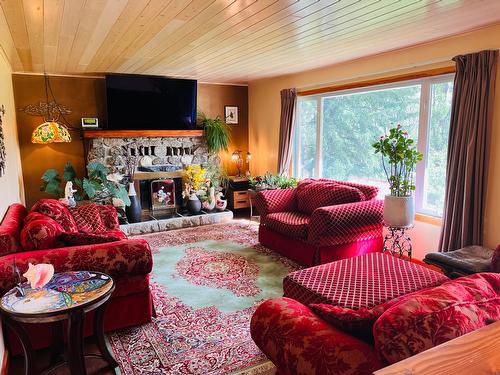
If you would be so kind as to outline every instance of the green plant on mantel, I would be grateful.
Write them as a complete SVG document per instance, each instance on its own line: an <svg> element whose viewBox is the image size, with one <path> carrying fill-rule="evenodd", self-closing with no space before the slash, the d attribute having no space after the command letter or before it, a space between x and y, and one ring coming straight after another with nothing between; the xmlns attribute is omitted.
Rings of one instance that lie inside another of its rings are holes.
<svg viewBox="0 0 500 375"><path fill-rule="evenodd" d="M123 201L126 206L130 205L130 200L125 186L111 177L107 168L101 163L92 162L87 165L88 177L78 178L75 170L71 163L67 162L64 167L62 178L56 169L49 169L43 174L42 179L43 183L40 190L57 197L64 197L64 188L60 185L69 181L73 182L73 186L77 191L74 195L76 201L89 200L101 203L111 203L113 198L117 198Z"/></svg>
<svg viewBox="0 0 500 375"><path fill-rule="evenodd" d="M230 139L230 127L218 116L215 118L208 118L202 111L198 111L197 117L198 119L198 123L204 128L207 145L209 153L216 154L223 150L227 152L229 147Z"/></svg>

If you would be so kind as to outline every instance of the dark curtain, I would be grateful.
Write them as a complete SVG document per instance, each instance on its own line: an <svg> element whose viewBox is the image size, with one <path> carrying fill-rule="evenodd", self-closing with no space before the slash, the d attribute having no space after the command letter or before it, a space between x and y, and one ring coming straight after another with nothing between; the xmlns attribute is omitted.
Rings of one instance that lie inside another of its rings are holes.
<svg viewBox="0 0 500 375"><path fill-rule="evenodd" d="M439 248L444 252L458 249L470 245L481 245L483 241L483 232L489 153L492 123L493 104L498 55L498 51L489 50L476 53L456 56L453 60L456 64L456 70L452 103L450 129L448 145L446 188L443 222Z"/></svg>
<svg viewBox="0 0 500 375"><path fill-rule="evenodd" d="M280 130L279 138L278 159L278 174L287 174L290 165L292 152L292 139L294 127L294 120L296 101L297 93L295 88L290 89L285 89L281 90L281 107Z"/></svg>

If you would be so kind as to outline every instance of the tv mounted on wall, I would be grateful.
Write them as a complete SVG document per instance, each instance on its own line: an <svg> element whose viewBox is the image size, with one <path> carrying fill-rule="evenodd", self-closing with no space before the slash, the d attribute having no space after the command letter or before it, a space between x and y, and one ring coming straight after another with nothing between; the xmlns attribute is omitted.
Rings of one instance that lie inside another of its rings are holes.
<svg viewBox="0 0 500 375"><path fill-rule="evenodd" d="M105 76L107 103L107 128L114 130L184 130L196 128L197 87L197 80L177 79L157 76L137 75L126 75L114 74Z"/></svg>

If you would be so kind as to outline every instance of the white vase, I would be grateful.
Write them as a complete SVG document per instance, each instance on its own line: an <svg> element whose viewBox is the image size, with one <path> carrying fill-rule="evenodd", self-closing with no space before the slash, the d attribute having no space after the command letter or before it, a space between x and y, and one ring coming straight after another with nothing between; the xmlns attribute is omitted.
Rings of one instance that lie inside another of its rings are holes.
<svg viewBox="0 0 500 375"><path fill-rule="evenodd" d="M383 213L385 225L398 228L410 226L413 224L415 213L414 198L413 196L399 197L390 195L386 195L384 202L384 209Z"/></svg>

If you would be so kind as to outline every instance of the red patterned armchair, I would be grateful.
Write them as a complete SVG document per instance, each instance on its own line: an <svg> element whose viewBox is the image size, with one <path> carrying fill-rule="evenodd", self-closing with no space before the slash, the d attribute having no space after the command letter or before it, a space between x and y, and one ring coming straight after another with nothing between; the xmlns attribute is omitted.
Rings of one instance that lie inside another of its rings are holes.
<svg viewBox="0 0 500 375"><path fill-rule="evenodd" d="M284 282L285 297L266 300L258 307L251 320L251 334L254 341L278 369L278 375L306 374L311 375L368 375L383 367L397 362L472 331L500 319L500 274L481 273L453 280L435 271L388 255L375 253L298 271L287 276L288 284Z"/></svg>
<svg viewBox="0 0 500 375"><path fill-rule="evenodd" d="M38 201L29 213L22 204L15 204L10 206L0 226L0 291L2 295L14 286L13 269L14 260L21 273L26 271L29 263L51 263L57 272L80 270L100 271L109 274L115 279L116 286L107 308L105 318L105 330L111 330L150 322L154 312L149 285L149 276L152 269L152 254L147 241L136 239L128 239L119 229L116 211L112 206L89 205L70 210L57 200L46 199ZM27 327L35 347L47 347L50 336L49 327L37 325L34 329ZM91 313L86 320L86 331L91 328Z"/></svg>
<svg viewBox="0 0 500 375"><path fill-rule="evenodd" d="M303 265L308 266L325 263L367 253L381 251L383 243L383 202L375 199L379 188L360 184L323 179L317 180L308 179L300 182L296 189L269 190L258 193L255 198L255 204L261 216L259 231L259 243L274 250Z"/></svg>

